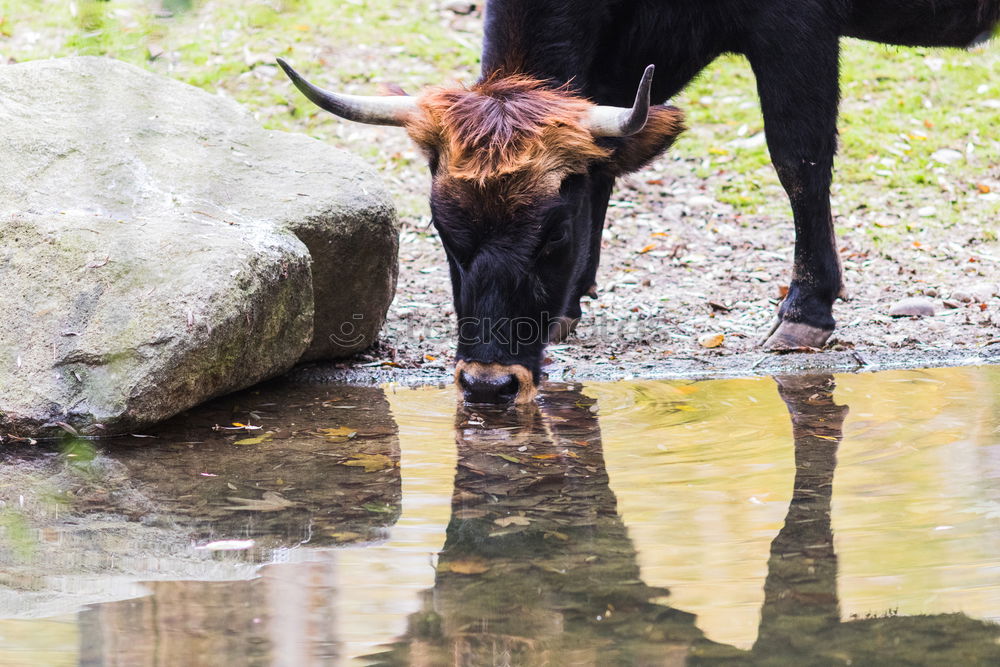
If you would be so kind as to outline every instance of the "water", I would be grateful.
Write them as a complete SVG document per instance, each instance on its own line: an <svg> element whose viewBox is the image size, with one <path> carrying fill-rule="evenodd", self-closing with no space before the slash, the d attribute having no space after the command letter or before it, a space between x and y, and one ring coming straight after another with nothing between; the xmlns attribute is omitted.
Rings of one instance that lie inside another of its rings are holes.
<svg viewBox="0 0 1000 667"><path fill-rule="evenodd" d="M264 387L199 408L147 434L107 444L68 440L56 448L26 447L0 451L0 665L181 665L460 664L464 665L755 664L1000 664L1000 368L986 367L836 376L810 376L698 382L635 382L548 386L538 412L458 411L450 388ZM264 428L241 432L233 422Z"/></svg>

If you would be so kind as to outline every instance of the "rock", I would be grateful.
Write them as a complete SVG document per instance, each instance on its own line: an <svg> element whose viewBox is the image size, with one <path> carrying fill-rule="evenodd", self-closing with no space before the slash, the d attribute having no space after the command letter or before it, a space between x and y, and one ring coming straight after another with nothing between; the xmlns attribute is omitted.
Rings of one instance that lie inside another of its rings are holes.
<svg viewBox="0 0 1000 667"><path fill-rule="evenodd" d="M53 434L59 421L86 434L109 434L142 428L219 394L231 392L284 372L300 360L344 355L369 345L380 327L395 288L397 243L394 211L373 175L353 157L304 136L260 129L248 113L232 101L110 59L86 57L0 66L0 163L0 310L0 434Z"/></svg>
<svg viewBox="0 0 1000 667"><path fill-rule="evenodd" d="M951 300L956 301L963 303L971 303L974 299L972 295L968 292L963 290L956 290L951 293Z"/></svg>
<svg viewBox="0 0 1000 667"><path fill-rule="evenodd" d="M1000 290L996 284L988 283L977 283L969 288L968 292L972 299L979 303L985 303L1000 293Z"/></svg>
<svg viewBox="0 0 1000 667"><path fill-rule="evenodd" d="M930 156L933 161L943 164L948 165L964 159L965 157L964 153L953 149L946 149L938 149Z"/></svg>
<svg viewBox="0 0 1000 667"><path fill-rule="evenodd" d="M443 4L443 9L459 15L467 15L472 13L477 7L476 3L465 0L449 0Z"/></svg>
<svg viewBox="0 0 1000 667"><path fill-rule="evenodd" d="M933 303L930 299L923 297L913 297L901 300L896 303L890 308L889 313L890 317L929 317L935 315L935 309Z"/></svg>

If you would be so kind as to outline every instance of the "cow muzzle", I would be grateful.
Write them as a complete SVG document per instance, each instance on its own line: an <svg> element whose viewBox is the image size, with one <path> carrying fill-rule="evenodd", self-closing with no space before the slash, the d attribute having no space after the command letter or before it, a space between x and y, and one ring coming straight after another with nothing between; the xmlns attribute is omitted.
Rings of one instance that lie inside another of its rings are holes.
<svg viewBox="0 0 1000 667"><path fill-rule="evenodd" d="M536 396L537 392L531 371L521 364L507 365L496 363L469 362L462 360L457 363L455 377L457 387L464 401L468 403L507 404L515 404L520 405L532 403Z"/></svg>

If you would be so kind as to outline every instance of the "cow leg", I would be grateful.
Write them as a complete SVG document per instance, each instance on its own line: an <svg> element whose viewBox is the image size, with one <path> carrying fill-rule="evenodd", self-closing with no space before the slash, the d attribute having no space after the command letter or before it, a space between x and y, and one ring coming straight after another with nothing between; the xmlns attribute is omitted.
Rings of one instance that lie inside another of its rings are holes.
<svg viewBox="0 0 1000 667"><path fill-rule="evenodd" d="M781 350L823 346L835 328L831 307L842 290L842 271L836 249L830 203L830 190L834 155L836 150L836 125L839 97L839 43L836 34L795 34L795 29L761 34L757 45L747 53L757 79L767 140L773 164L791 203L796 237L793 269L788 294L779 306L777 321L763 344L766 349Z"/></svg>

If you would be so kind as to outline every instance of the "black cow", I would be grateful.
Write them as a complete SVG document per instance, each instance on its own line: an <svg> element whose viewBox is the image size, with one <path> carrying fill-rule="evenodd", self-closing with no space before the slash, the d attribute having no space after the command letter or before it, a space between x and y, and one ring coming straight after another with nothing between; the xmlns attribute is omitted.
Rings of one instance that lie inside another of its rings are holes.
<svg viewBox="0 0 1000 667"><path fill-rule="evenodd" d="M823 346L835 327L831 306L842 290L842 273L835 245L829 196L837 132L839 39L846 36L899 45L965 47L986 39L1000 22L1000 0L489 0L486 10L481 80L469 89L435 89L420 96L358 97L327 92L312 86L279 60L294 83L317 105L342 117L363 122L404 126L427 154L433 177L430 208L449 260L459 329L456 378L468 401L531 401L538 382L544 344L565 335L580 315L579 299L593 292L606 207L616 176L638 169L664 151L683 128L679 110L648 103L673 96L722 53L746 55L756 76L771 157L792 205L796 235L792 280L764 346L772 350Z"/></svg>

